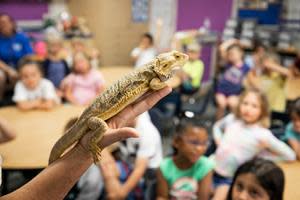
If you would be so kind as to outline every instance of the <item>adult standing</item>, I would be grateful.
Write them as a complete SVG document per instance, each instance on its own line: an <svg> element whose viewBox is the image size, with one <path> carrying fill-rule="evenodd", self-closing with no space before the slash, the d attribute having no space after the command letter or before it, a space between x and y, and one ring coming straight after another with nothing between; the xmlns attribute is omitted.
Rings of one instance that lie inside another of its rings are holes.
<svg viewBox="0 0 300 200"><path fill-rule="evenodd" d="M9 15L0 13L0 100L2 100L4 94L7 89L12 89L16 82L18 77L17 70L17 64L20 59L26 55L34 53L33 51L28 38L23 33L17 32L16 27L15 21Z"/></svg>

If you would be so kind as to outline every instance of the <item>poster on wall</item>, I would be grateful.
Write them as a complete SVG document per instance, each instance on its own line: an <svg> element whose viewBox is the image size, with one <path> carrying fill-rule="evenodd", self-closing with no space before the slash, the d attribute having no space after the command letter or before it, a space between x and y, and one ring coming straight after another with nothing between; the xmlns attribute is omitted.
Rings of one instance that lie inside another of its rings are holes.
<svg viewBox="0 0 300 200"><path fill-rule="evenodd" d="M140 23L147 22L149 17L148 15L149 9L149 5L148 0L131 0L132 3L131 8L132 17L132 21L136 23Z"/></svg>

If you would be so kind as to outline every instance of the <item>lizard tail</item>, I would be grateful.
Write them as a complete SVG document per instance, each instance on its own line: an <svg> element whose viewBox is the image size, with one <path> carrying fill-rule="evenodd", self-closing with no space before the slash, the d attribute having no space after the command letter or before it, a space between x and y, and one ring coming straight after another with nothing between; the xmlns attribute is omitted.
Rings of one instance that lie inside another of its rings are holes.
<svg viewBox="0 0 300 200"><path fill-rule="evenodd" d="M62 154L71 146L77 141L80 139L81 133L80 133L81 131L76 132L76 135L74 135L74 130L78 130L78 125L76 124L68 130L55 144L52 149L50 155L48 162L49 165L61 157Z"/></svg>

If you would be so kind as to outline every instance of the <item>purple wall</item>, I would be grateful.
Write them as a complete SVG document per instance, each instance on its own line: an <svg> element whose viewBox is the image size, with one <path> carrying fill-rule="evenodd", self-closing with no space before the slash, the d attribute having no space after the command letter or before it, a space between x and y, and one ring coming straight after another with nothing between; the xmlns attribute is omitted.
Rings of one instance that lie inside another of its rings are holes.
<svg viewBox="0 0 300 200"><path fill-rule="evenodd" d="M216 31L220 33L222 32L226 21L231 15L232 1L234 0L178 0L177 21L177 30L197 29L203 25L204 18L209 18L211 23L211 30ZM203 81L207 81L213 75L209 74L214 72L210 69L212 52L212 47L209 45L202 46L201 59L204 62L205 68L203 79Z"/></svg>
<svg viewBox="0 0 300 200"><path fill-rule="evenodd" d="M183 30L188 29L199 28L203 23L203 21L206 17L210 19L211 25L212 30L221 31L223 30L226 20L230 17L231 13L232 4L232 0L178 0L177 21L177 30Z"/></svg>
<svg viewBox="0 0 300 200"><path fill-rule="evenodd" d="M42 19L43 14L47 12L48 10L48 3L35 3L31 2L27 3L17 2L10 2L8 3L0 3L0 12L2 12L6 13L10 15L15 19L17 20Z"/></svg>

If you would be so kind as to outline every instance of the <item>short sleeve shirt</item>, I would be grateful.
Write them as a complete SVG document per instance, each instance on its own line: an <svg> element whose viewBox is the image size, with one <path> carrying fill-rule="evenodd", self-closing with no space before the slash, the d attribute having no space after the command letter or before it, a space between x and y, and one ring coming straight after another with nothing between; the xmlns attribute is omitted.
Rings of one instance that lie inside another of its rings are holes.
<svg viewBox="0 0 300 200"><path fill-rule="evenodd" d="M289 123L286 128L284 138L286 140L293 139L291 140L296 140L300 142L300 133L295 132L293 128L293 124L291 123Z"/></svg>
<svg viewBox="0 0 300 200"><path fill-rule="evenodd" d="M52 99L56 101L58 104L59 100L59 99L57 95L53 84L49 80L45 79L41 79L41 80L37 87L34 89L33 90L26 88L22 81L18 81L15 87L14 91L13 100L14 102L27 101L39 99L45 99L49 100Z"/></svg>
<svg viewBox="0 0 300 200"><path fill-rule="evenodd" d="M198 159L198 160L191 168L184 170L178 169L174 162L172 158L165 158L161 164L160 169L164 178L167 182L169 186L171 199L197 199L198 182L202 180L209 172L213 170L214 166L214 162L210 160L207 157L203 156Z"/></svg>

